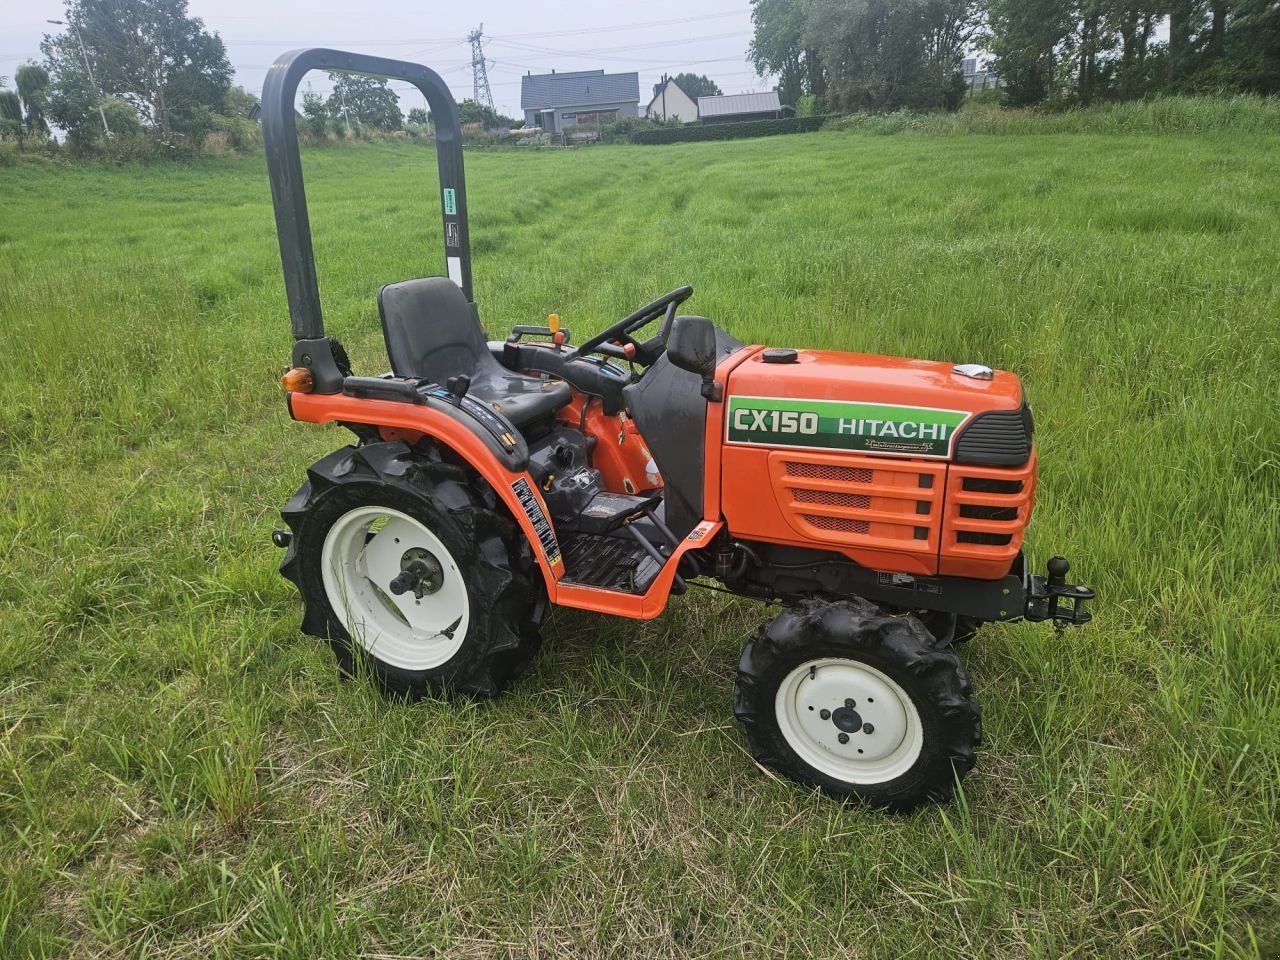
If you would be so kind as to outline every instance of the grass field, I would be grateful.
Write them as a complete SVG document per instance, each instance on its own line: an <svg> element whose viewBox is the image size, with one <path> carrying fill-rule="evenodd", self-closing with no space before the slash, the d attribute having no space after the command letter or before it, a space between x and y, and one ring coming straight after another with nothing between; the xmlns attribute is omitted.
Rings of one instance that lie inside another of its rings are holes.
<svg viewBox="0 0 1280 960"><path fill-rule="evenodd" d="M1280 949L1280 438L1279 133L886 137L840 132L743 142L468 156L477 297L492 332L558 311L575 331L593 330L679 283L695 284L694 307L746 340L984 362L1020 372L1036 409L1042 476L1032 555L1064 552L1101 595L1095 624L1062 640L1032 625L993 626L963 651L984 707L987 744L959 802L901 817L841 806L765 775L748 757L728 702L740 644L767 609L713 594L675 600L664 619L642 626L565 611L551 617L542 656L512 694L492 704L389 706L362 683L339 683L326 648L298 632L299 604L267 536L308 464L347 440L343 431L291 423L277 386L290 338L264 168L257 158L148 169L12 165L0 175L0 957L773 956L871 958L1276 956ZM327 322L365 373L385 369L373 296L379 283L441 270L432 155L419 147L373 145L307 155Z"/></svg>

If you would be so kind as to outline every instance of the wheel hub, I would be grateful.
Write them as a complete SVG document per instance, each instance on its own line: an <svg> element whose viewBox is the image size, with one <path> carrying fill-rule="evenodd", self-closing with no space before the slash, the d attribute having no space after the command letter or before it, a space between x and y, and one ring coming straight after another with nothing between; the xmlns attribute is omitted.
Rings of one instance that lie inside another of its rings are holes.
<svg viewBox="0 0 1280 960"><path fill-rule="evenodd" d="M427 549L415 547L405 551L401 558L400 565L401 573L388 584L392 594L399 595L411 590L417 599L437 592L444 583L443 569L437 558Z"/></svg>
<svg viewBox="0 0 1280 960"><path fill-rule="evenodd" d="M847 733L855 733L864 726L861 716L855 711L843 706L832 712L832 723L840 730Z"/></svg>
<svg viewBox="0 0 1280 960"><path fill-rule="evenodd" d="M779 687L776 704L779 726L791 747L807 762L831 775L852 783L882 782L906 771L918 756L922 740L919 715L906 693L892 678L866 663L845 658L824 658L797 667Z"/></svg>

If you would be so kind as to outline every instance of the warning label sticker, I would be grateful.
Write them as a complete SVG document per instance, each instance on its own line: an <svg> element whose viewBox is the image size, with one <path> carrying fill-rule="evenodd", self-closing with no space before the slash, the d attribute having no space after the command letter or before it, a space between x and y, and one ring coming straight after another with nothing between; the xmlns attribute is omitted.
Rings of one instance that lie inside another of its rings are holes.
<svg viewBox="0 0 1280 960"><path fill-rule="evenodd" d="M457 212L456 203L456 194L454 188L443 188L443 203L445 215L455 216Z"/></svg>
<svg viewBox="0 0 1280 960"><path fill-rule="evenodd" d="M538 500L526 479L522 477L512 483L512 487L522 508L532 525L548 563L553 566L561 560L561 553L556 536Z"/></svg>

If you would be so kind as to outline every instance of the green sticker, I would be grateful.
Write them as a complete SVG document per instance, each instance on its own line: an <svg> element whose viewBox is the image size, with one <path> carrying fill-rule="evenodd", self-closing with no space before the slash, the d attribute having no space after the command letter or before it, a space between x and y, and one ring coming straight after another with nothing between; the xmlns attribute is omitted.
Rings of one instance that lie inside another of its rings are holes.
<svg viewBox="0 0 1280 960"><path fill-rule="evenodd" d="M443 193L444 211L446 215L456 215L456 196L454 188L443 188Z"/></svg>
<svg viewBox="0 0 1280 960"><path fill-rule="evenodd" d="M945 458L950 455L952 441L958 429L970 416L968 412L916 407L820 400L734 396L729 399L727 415L727 443L843 450L885 455Z"/></svg>

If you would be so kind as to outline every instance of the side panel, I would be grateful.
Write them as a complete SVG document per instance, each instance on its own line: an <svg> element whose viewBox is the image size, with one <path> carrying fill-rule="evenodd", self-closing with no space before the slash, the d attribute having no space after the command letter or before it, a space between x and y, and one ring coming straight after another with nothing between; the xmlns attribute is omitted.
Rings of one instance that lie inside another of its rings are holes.
<svg viewBox="0 0 1280 960"><path fill-rule="evenodd" d="M725 426L725 413L727 402L708 403L705 438L703 517L709 520L719 520L722 515L722 484ZM731 374L736 368L765 349L762 345L750 345L726 358L717 366L715 379L723 397L728 398L728 381Z"/></svg>
<svg viewBox="0 0 1280 960"><path fill-rule="evenodd" d="M604 413L602 405L597 398L589 397L575 390L575 400L557 414L557 420L574 429L581 427L587 436L595 438L596 443L591 455L591 465L600 471L605 489L616 493L643 494L662 489L664 482L652 455L631 418L622 413L610 416ZM581 416L584 399L589 403L585 419Z"/></svg>
<svg viewBox="0 0 1280 960"><path fill-rule="evenodd" d="M343 422L371 424L392 431L403 431L400 437L429 436L438 438L465 459L491 485L521 526L533 549L543 573L549 596L555 601L557 581L565 572L556 537L547 520L549 513L535 483L526 471L515 472L498 463L493 454L476 435L447 417L420 406L389 401L353 398L342 395L323 395L295 393L290 395L290 411L296 420L316 423Z"/></svg>

